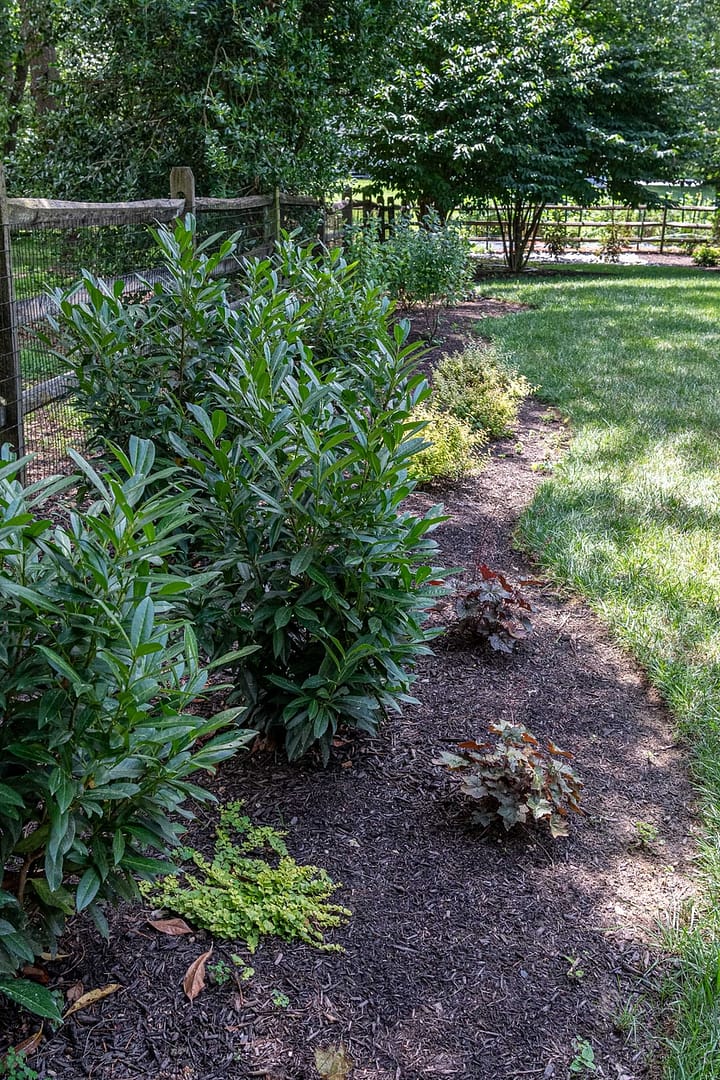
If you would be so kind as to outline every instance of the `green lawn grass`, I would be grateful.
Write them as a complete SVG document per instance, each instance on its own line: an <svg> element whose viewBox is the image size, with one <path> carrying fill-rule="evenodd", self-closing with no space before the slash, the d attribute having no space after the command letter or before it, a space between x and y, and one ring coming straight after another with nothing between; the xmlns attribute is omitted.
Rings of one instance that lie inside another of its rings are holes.
<svg viewBox="0 0 720 1080"><path fill-rule="evenodd" d="M481 291L533 305L534 309L481 325L538 389L539 397L566 412L575 436L565 459L543 486L520 524L523 540L561 580L587 595L624 645L636 656L665 698L693 746L695 773L705 812L704 868L707 875L707 909L700 920L676 930L673 943L685 961L669 989L674 1015L665 1075L673 1080L709 1080L720 1075L720 841L720 274L685 269L608 267L603 273L494 282Z"/></svg>

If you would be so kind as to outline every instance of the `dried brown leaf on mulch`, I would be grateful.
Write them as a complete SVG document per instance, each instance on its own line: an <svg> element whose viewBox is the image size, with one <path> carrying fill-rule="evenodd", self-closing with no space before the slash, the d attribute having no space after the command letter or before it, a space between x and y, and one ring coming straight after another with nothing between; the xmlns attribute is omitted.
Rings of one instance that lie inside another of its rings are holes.
<svg viewBox="0 0 720 1080"><path fill-rule="evenodd" d="M334 937L346 950L338 955L268 940L251 958L238 943L214 942L218 960L237 952L256 972L240 989L235 979L208 986L191 1006L182 996L182 974L211 942L207 935L169 936L147 928L148 913L128 905L111 916L111 940L105 944L85 918L72 922L62 946L71 956L50 965L52 986L122 984L124 991L73 1017L39 1047L32 1062L41 1075L64 1080L247 1080L317 1080L316 1050L340 1045L353 1065L351 1080L382 1080L567 1078L577 1039L590 1040L601 1076L646 1080L657 1075L649 1036L620 1030L618 1015L630 1002L642 1018L654 1004L657 924L692 893L693 801L682 752L674 742L669 715L635 665L619 650L583 601L560 593L513 545L514 529L543 475L561 452L566 435L556 413L531 402L524 407L517 435L497 445L485 472L442 491L416 492L411 503L419 510L444 498L449 520L436 533L445 565L489 564L515 579L533 576L534 634L513 657L492 654L457 636L441 640L418 668L417 704L387 722L377 738L347 743L326 771L310 760L291 767L270 749L224 764L212 787L219 800L243 799L253 820L287 828L290 851L300 861L323 865L343 886L337 896L355 915ZM586 817L573 823L569 839L554 841L540 829L500 835L471 829L449 779L431 760L461 738L482 734L489 720L514 718L572 752L585 785ZM32 1023L0 1005L0 1032L13 1044L33 1030ZM216 821L205 808L189 839L197 847L211 848ZM638 820L655 826L665 845L655 853L636 844ZM477 328L477 309L470 308L462 334Z"/></svg>

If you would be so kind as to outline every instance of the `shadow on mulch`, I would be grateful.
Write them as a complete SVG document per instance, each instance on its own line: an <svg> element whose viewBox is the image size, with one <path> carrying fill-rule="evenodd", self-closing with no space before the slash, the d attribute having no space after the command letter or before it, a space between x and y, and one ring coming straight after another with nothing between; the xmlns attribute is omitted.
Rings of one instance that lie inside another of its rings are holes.
<svg viewBox="0 0 720 1080"><path fill-rule="evenodd" d="M291 767L266 752L226 764L212 785L220 801L243 798L254 821L288 827L290 852L299 860L324 866L343 886L335 898L355 912L349 924L332 936L346 951L336 954L270 941L251 960L244 949L215 942L215 959L240 951L256 971L249 983L210 987L191 1004L184 999L180 982L189 963L210 946L208 936L163 938L145 924L149 913L129 905L111 917L112 940L105 945L85 920L75 920L62 945L71 957L53 966L55 985L64 990L80 980L87 989L117 980L123 988L94 1009L78 1013L41 1047L33 1062L43 1078L111 1080L239 1080L250 1077L299 1080L315 1078L314 1049L343 1043L355 1065L350 1080L422 1080L434 1077L467 1077L482 1080L567 1078L576 1038L590 1040L600 1075L625 1080L654 1076L652 1043L645 1034L630 1038L617 1030L618 1014L630 1001L642 1012L655 984L652 932L657 921L689 894L693 797L667 714L633 663L617 649L584 603L545 584L533 588L535 634L513 658L492 656L466 642L443 643L418 667L417 704L387 722L378 738L347 745L326 771L307 763ZM513 717L573 752L584 782L587 817L574 820L569 839L554 841L541 829L503 836L469 829L445 773L430 763L437 752L461 737L481 733L490 719ZM512 576L537 576L537 570L512 548L512 533L541 476L532 466L558 457L565 433L553 414L528 403L516 437L498 445L484 473L440 493L415 493L417 509L444 498L449 521L437 531L444 564L472 566L480 559ZM664 844L656 853L635 849L637 820L656 826ZM210 845L216 817L205 810L190 839L199 847ZM31 1030L4 1013L6 1035L16 1042ZM287 1008L273 1003L273 990L287 996Z"/></svg>

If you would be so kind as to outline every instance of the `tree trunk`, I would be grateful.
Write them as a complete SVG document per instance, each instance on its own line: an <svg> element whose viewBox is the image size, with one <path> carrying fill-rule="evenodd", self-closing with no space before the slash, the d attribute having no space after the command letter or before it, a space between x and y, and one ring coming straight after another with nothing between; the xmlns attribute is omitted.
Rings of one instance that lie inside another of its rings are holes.
<svg viewBox="0 0 720 1080"><path fill-rule="evenodd" d="M520 195L504 203L492 202L501 232L505 262L510 272L519 273L524 269L534 248L538 230L545 203L526 203Z"/></svg>

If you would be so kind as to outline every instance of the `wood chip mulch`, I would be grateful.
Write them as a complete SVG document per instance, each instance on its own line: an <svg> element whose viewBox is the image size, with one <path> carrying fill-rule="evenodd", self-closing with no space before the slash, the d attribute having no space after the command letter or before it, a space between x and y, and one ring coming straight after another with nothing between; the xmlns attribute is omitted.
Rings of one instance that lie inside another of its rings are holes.
<svg viewBox="0 0 720 1080"><path fill-rule="evenodd" d="M342 1044L354 1064L349 1080L419 1080L463 1076L475 1080L566 1079L580 1039L592 1043L598 1076L634 1080L658 1076L657 1054L645 1024L654 1009L662 955L655 946L661 922L692 894L693 799L682 750L675 743L668 713L633 662L616 646L584 602L545 582L532 587L535 633L512 658L494 655L456 635L438 641L434 655L420 663L416 690L420 703L387 722L378 737L344 744L327 771L310 761L291 767L267 750L227 764L212 785L220 801L243 798L254 821L287 827L290 852L299 860L324 866L343 887L335 896L355 913L347 926L332 936L346 951L337 955L269 940L251 959L245 950L217 941L215 959L240 951L256 973L247 983L210 986L191 1005L180 987L187 966L210 946L208 935L167 938L146 925L149 912L129 905L111 916L112 939L106 945L86 920L74 920L62 944L68 958L51 965L52 984L65 991L80 982L86 990L119 981L123 989L69 1019L30 1059L42 1078L111 1080L307 1080L317 1077L314 1050ZM458 739L483 733L489 719L514 718L573 752L585 786L587 816L573 820L570 837L554 841L540 828L503 835L470 828L450 779L430 759ZM417 510L443 500L449 517L437 534L444 564L472 567L482 561L514 578L543 575L512 546L517 520L566 444L567 434L557 414L530 401L524 408L516 435L498 444L482 474L441 491L413 495ZM450 317L445 328L451 349L488 312L482 301ZM37 1028L37 1023L0 1008L0 1040L17 1043ZM210 844L216 818L204 810L190 838L199 847ZM656 826L661 842L647 850L636 846L638 820ZM623 1031L623 1011L630 1003L641 1021L636 1030Z"/></svg>

